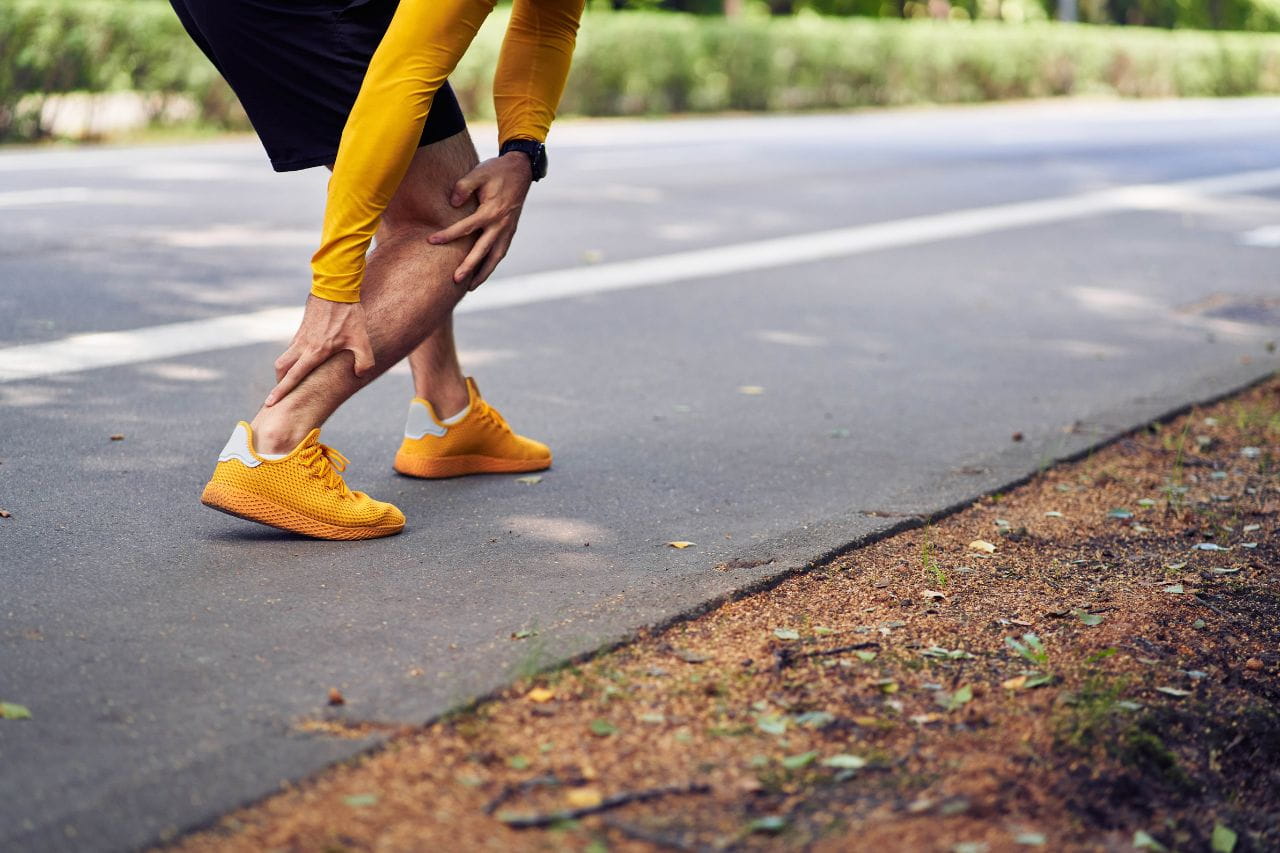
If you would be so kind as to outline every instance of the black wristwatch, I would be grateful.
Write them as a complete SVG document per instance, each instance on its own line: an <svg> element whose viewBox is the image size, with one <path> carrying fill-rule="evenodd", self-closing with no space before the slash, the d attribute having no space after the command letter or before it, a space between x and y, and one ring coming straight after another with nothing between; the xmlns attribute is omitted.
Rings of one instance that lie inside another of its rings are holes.
<svg viewBox="0 0 1280 853"><path fill-rule="evenodd" d="M536 182L545 177L547 170L547 157L545 145L530 139L511 139L502 144L500 148L500 156L513 151L518 151L528 156L532 171L532 180Z"/></svg>

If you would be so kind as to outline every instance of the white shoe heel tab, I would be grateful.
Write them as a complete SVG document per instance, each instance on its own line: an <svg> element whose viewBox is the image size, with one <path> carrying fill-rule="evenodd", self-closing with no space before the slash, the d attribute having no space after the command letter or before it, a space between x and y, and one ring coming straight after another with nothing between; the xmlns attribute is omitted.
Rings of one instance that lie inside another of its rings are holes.
<svg viewBox="0 0 1280 853"><path fill-rule="evenodd" d="M219 455L218 462L237 460L247 467L252 468L262 464L262 460L255 456L250 447L248 427L242 422L237 425L230 438Z"/></svg>
<svg viewBox="0 0 1280 853"><path fill-rule="evenodd" d="M410 402L405 428L404 437L411 440L419 440L428 435L439 437L446 435L446 428L438 423L426 405L416 399Z"/></svg>

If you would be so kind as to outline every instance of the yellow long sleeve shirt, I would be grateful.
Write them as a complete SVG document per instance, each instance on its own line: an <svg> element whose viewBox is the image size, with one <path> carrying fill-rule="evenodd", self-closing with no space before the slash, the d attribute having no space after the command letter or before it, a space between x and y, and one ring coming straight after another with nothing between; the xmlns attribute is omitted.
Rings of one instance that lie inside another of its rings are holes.
<svg viewBox="0 0 1280 853"><path fill-rule="evenodd" d="M321 245L312 259L313 295L334 302L358 302L368 248L384 211L404 177L417 147L434 95L454 69L494 5L494 0L402 0L373 58L344 129L329 186ZM494 100L501 141L517 138L545 141L568 75L584 0L515 0L494 79Z"/></svg>

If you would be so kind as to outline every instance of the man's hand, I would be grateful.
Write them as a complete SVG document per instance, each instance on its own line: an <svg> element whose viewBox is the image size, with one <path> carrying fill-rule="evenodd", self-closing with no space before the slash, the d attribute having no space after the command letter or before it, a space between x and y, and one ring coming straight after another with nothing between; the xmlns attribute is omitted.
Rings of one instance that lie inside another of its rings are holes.
<svg viewBox="0 0 1280 853"><path fill-rule="evenodd" d="M532 182L532 169L528 156L520 152L510 152L505 155L482 162L456 183L449 202L457 208L474 195L479 206L476 212L430 237L430 243L441 245L478 232L480 235L471 251L454 273L454 283L466 283L469 290L474 290L487 279L507 253L515 234L521 209Z"/></svg>
<svg viewBox="0 0 1280 853"><path fill-rule="evenodd" d="M351 351L355 357L354 374L359 377L374 367L374 358L367 330L363 306L359 303L342 303L329 301L310 295L307 301L302 322L289 347L275 362L277 385L266 398L265 406L272 406L292 391L307 375L338 352Z"/></svg>

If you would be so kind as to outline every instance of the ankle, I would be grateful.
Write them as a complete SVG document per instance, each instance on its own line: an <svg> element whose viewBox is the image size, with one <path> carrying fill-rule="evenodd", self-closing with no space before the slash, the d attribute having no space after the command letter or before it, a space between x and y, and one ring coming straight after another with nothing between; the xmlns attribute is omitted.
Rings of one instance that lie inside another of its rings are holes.
<svg viewBox="0 0 1280 853"><path fill-rule="evenodd" d="M254 449L258 454L289 454L304 439L310 430L296 425L296 421L278 415L274 412L265 408L258 413L250 424L253 431Z"/></svg>
<svg viewBox="0 0 1280 853"><path fill-rule="evenodd" d="M437 418L444 420L452 417L463 411L470 404L470 395L465 380L460 376L455 380L434 382L427 388L418 387L414 393L429 403Z"/></svg>

